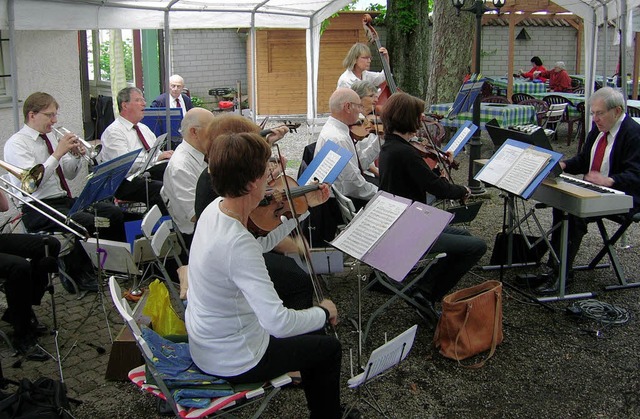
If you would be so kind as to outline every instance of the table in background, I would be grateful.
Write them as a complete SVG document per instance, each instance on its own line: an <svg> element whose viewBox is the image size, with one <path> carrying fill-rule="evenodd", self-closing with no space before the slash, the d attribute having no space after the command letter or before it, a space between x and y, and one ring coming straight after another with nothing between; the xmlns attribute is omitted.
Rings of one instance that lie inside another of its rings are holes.
<svg viewBox="0 0 640 419"><path fill-rule="evenodd" d="M541 100L545 97L550 95L559 96L563 97L569 100L571 103L568 108L569 117L577 117L581 115L577 109L577 104L585 102L585 97L583 94L579 94L563 92L547 92L543 94L537 93L532 95L537 99Z"/></svg>
<svg viewBox="0 0 640 419"><path fill-rule="evenodd" d="M481 128L485 130L485 123L492 119L496 119L501 127L529 124L536 124L536 112L534 106L505 104L481 103L481 111L480 116L481 124ZM442 125L450 127L460 127L467 121L472 121L472 108L467 112L461 112L452 119L444 118L439 121ZM453 103L432 104L429 112L446 116Z"/></svg>
<svg viewBox="0 0 640 419"><path fill-rule="evenodd" d="M627 83L627 95L631 97L633 87L632 80L628 78ZM615 88L617 87L612 77L607 77L607 86L610 87ZM575 78L581 80L581 81L584 86L585 82L585 76L583 75L570 75L570 77ZM602 83L603 77L601 76L596 76L596 81Z"/></svg>
<svg viewBox="0 0 640 419"><path fill-rule="evenodd" d="M513 80L513 93L527 93L525 94L543 93L547 91L547 87L544 83L532 82L527 79L515 78ZM503 90L506 94L508 83L508 79L504 77L496 77L494 78L488 77L488 80L492 83L498 94Z"/></svg>

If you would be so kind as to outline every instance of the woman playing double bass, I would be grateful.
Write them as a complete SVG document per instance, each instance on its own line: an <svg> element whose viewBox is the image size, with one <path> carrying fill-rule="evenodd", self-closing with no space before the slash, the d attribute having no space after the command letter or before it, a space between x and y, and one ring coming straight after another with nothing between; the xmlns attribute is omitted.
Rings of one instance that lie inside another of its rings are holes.
<svg viewBox="0 0 640 419"><path fill-rule="evenodd" d="M359 80L363 80L372 82L377 87L387 80L386 79L384 71L378 72L373 72L369 71L371 64L372 56L371 51L368 45L361 43L356 43L350 49L343 61L344 72L340 77L337 84L337 88L344 87L349 88L355 82ZM389 62L389 56L386 48L382 47L378 50L387 62Z"/></svg>
<svg viewBox="0 0 640 419"><path fill-rule="evenodd" d="M453 184L436 174L427 164L417 149L409 143L420 127L422 115L424 111L424 101L404 93L400 92L391 95L387 102L382 119L385 130L385 141L381 148L379 159L380 179L380 189L384 191L416 201L426 203L427 192L441 199L467 199L471 193L467 187ZM430 251L434 253L445 252L446 256L431 268L417 286L414 297L427 307L431 307L452 289L466 272L474 266L486 251L486 244L482 239L474 237L466 230L447 226ZM433 322L437 316L434 309L429 313L419 313Z"/></svg>

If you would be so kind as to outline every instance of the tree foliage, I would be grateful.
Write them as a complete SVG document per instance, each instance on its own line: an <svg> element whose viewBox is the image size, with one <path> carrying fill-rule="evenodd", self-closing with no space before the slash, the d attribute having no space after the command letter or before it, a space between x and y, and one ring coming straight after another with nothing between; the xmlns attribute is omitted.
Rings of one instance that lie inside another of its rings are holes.
<svg viewBox="0 0 640 419"><path fill-rule="evenodd" d="M100 55L99 59L100 69L100 79L106 81L111 81L110 71L110 57L109 52L111 41L109 40L105 40L100 42ZM133 48L131 40L123 40L123 45L125 72L126 81L133 81Z"/></svg>

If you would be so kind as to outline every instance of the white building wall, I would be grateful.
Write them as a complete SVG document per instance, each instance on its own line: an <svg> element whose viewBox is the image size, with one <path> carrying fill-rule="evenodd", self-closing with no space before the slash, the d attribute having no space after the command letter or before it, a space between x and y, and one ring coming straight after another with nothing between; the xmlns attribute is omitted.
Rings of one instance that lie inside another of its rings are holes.
<svg viewBox="0 0 640 419"><path fill-rule="evenodd" d="M82 115L80 85L79 58L77 35L77 31L17 31L15 42L17 61L18 96L19 102L19 127L23 126L22 103L31 93L41 91L51 94L60 105L58 121L58 125L63 125L73 132L82 134ZM0 159L4 159L4 145L10 136L15 132L12 108L10 104L6 107L0 108ZM84 182L84 177L81 173L70 185L74 193L79 192L81 186ZM9 54L7 43L5 53ZM9 67L5 70L9 74Z"/></svg>

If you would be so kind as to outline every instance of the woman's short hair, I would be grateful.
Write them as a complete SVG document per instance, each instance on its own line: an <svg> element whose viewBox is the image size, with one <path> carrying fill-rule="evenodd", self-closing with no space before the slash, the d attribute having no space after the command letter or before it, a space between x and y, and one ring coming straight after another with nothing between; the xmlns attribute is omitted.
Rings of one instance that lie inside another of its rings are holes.
<svg viewBox="0 0 640 419"><path fill-rule="evenodd" d="M420 127L420 119L425 107L425 102L420 99L403 92L398 92L391 95L384 105L384 109L382 115L382 120L385 132L388 133L398 132L403 134L417 131Z"/></svg>
<svg viewBox="0 0 640 419"><path fill-rule="evenodd" d="M372 82L364 80L358 80L351 85L351 89L356 92L361 99L366 96L368 96L377 93L377 88Z"/></svg>
<svg viewBox="0 0 640 419"><path fill-rule="evenodd" d="M249 183L255 181L264 175L268 159L271 155L271 148L265 139L258 134L245 132L246 133L229 133L218 136L212 142L209 158L209 171L214 190L221 196L231 198L244 196L249 192Z"/></svg>
<svg viewBox="0 0 640 419"><path fill-rule="evenodd" d="M53 104L57 110L60 107L56 101L50 94L42 92L35 92L26 99L23 104L23 113L25 124L28 120L28 116L29 112L37 113L47 108L52 104Z"/></svg>
<svg viewBox="0 0 640 419"><path fill-rule="evenodd" d="M531 58L530 62L536 65L537 66L542 66L543 64L542 60L537 56L535 56Z"/></svg>
<svg viewBox="0 0 640 419"><path fill-rule="evenodd" d="M214 117L207 128L206 135L209 139L211 141L220 135L227 133L242 133L246 132L255 133L260 133L260 127L247 118L237 114L229 113Z"/></svg>
<svg viewBox="0 0 640 419"><path fill-rule="evenodd" d="M343 67L348 70L352 70L354 67L358 58L362 56L371 56L371 51L368 45L361 43L355 43L350 49L343 61Z"/></svg>

